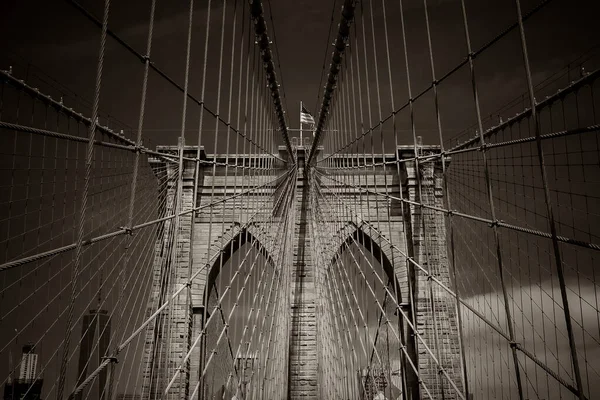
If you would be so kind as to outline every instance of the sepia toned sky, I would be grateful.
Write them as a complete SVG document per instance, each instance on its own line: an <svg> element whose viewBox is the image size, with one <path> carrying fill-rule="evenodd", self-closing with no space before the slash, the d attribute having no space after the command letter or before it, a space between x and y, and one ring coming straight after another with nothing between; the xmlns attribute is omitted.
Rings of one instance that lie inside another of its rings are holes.
<svg viewBox="0 0 600 400"><path fill-rule="evenodd" d="M89 102L92 96L99 41L99 29L66 1L6 0L1 3L0 46L3 50L0 68L23 69L29 63L39 68L40 72ZM328 34L337 30L341 2L276 0L264 3L269 34L281 65L277 72L284 94L289 127L298 128L300 100L316 116L319 110L318 96L323 90L323 72L328 70L333 40ZM576 7L566 0L554 0L525 23L534 83L541 82L596 46L597 29L592 14L579 11L594 8L591 0L579 0ZM493 113L504 104L525 93L526 89L518 31L513 31L476 58L477 76L483 116ZM132 126L137 122L142 63L109 38L100 110ZM153 62L177 82L183 85L188 2L158 1L152 53ZM448 0L432 0L427 2L431 27L436 73L438 77L449 71L467 56L460 2ZM431 75L422 0L404 0L407 46L413 93L418 93L431 83ZM466 6L473 51L477 50L515 22L516 11L513 1L467 0ZM181 95L163 83L151 79L149 96L159 91L162 101L151 102L146 135L154 143L173 143L180 127ZM150 1L112 2L108 27L140 53L145 52ZM460 131L473 121L469 76L462 73L441 87L443 121L448 136ZM396 108L408 100L398 2L389 2L386 8L390 41L389 50L392 63ZM207 0L193 2L195 7L190 82L190 93L199 98ZM211 28L206 102L213 111L216 87L212 86L218 67L218 31ZM426 141L434 142L435 123L425 112L417 121L416 128ZM99 19L102 13L102 1L82 0L80 4ZM211 19L213 26L220 24L220 2L213 1ZM379 2L374 3L376 29L381 29L382 8ZM392 110L384 86L381 102L384 116ZM385 53L381 39L377 44L378 57L383 65ZM536 0L521 1L524 12L538 4ZM228 27L232 25L230 13L226 18ZM350 47L355 46L356 40L350 39ZM408 135L399 142L412 140Z"/></svg>

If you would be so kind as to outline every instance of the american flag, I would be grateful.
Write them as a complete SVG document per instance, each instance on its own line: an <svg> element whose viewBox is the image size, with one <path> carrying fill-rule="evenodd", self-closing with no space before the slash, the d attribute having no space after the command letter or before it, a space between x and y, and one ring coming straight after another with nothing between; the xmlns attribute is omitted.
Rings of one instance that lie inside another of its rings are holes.
<svg viewBox="0 0 600 400"><path fill-rule="evenodd" d="M313 117L309 111L302 105L301 110L300 119L301 123L315 125L315 121Z"/></svg>

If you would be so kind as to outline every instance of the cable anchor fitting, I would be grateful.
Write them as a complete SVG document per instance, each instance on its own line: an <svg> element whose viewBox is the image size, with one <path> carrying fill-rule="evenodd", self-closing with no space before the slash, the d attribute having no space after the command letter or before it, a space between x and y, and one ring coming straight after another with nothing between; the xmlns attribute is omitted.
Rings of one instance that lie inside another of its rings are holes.
<svg viewBox="0 0 600 400"><path fill-rule="evenodd" d="M124 230L124 234L131 236L133 236L133 229L131 227L121 226L123 227L119 227L119 229Z"/></svg>
<svg viewBox="0 0 600 400"><path fill-rule="evenodd" d="M116 356L106 356L101 358L103 359L101 360L107 360L112 364L118 364L119 361L118 360Z"/></svg>

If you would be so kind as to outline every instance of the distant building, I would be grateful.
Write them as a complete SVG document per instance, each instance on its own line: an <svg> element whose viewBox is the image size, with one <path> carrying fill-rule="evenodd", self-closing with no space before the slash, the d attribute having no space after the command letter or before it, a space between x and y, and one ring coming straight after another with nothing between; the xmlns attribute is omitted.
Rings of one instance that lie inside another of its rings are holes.
<svg viewBox="0 0 600 400"><path fill-rule="evenodd" d="M99 309L91 309L89 313L83 316L82 327L82 336L79 355L78 375L77 385L80 385L88 376L90 372L95 370L100 365L102 357L107 355L111 332L110 317L107 310ZM94 400L107 400L108 394L105 390L105 386L107 379L107 370L105 369L100 372L96 381L89 389L83 390L76 395L76 400L81 400L85 399Z"/></svg>
<svg viewBox="0 0 600 400"><path fill-rule="evenodd" d="M4 388L4 400L40 400L43 382L43 379L36 379L38 356L34 351L35 349L33 345L27 345L23 347L21 362L19 369L19 378L13 380L10 376Z"/></svg>
<svg viewBox="0 0 600 400"><path fill-rule="evenodd" d="M34 345L27 345L23 347L22 359L20 367L19 380L35 380L36 376L36 372L38 360L38 355L34 351Z"/></svg>

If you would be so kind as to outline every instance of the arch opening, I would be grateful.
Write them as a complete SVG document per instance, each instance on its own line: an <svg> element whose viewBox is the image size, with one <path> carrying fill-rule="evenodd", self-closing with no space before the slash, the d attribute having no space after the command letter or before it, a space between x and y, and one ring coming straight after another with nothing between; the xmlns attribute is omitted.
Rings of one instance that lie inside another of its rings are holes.
<svg viewBox="0 0 600 400"><path fill-rule="evenodd" d="M273 328L275 309L279 301L278 291L282 288L275 262L268 249L251 229L242 229L228 242L224 245L209 271L204 292L205 334L200 345L200 365L198 372L200 379L200 390L205 398L246 398L261 388L259 382L265 379L264 367L267 356L272 352L268 345L267 340Z"/></svg>
<svg viewBox="0 0 600 400"><path fill-rule="evenodd" d="M401 398L403 389L414 375L406 375L405 358L401 349L407 338L406 326L396 308L396 303L401 304L401 286L394 270L399 268L393 264L394 257L382 241L375 240L361 228L349 223L352 228L335 252L327 269L329 283L325 283L325 288L329 290L329 310L334 319L333 324L342 332L347 332L344 338L338 334L338 341L343 344L337 347L338 357L343 360L346 378L349 382L349 396L356 395L372 398L379 393L387 398ZM408 344L406 348L414 352L414 345Z"/></svg>

